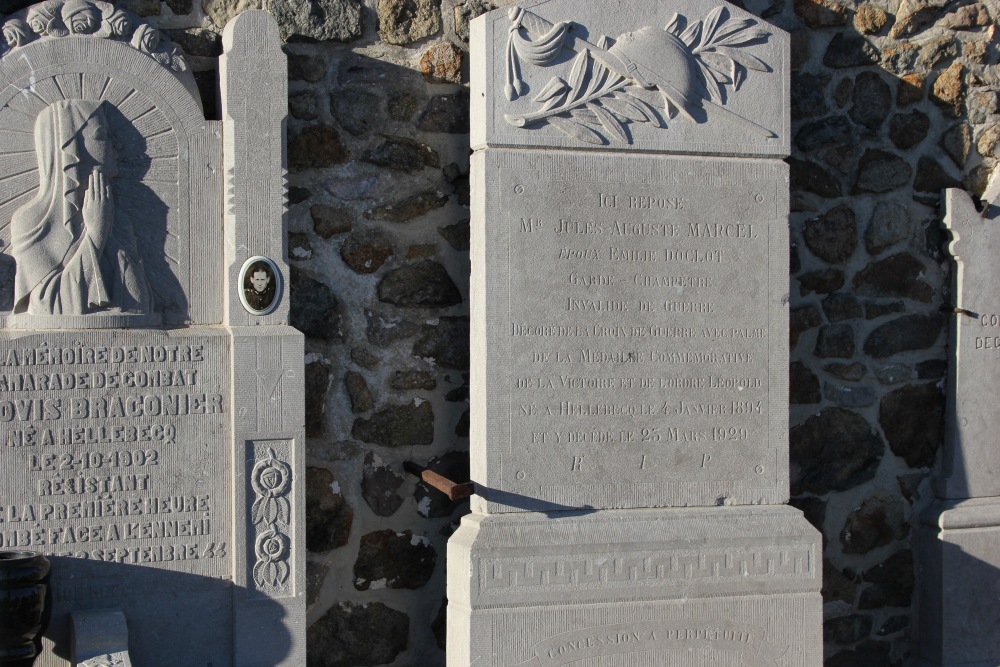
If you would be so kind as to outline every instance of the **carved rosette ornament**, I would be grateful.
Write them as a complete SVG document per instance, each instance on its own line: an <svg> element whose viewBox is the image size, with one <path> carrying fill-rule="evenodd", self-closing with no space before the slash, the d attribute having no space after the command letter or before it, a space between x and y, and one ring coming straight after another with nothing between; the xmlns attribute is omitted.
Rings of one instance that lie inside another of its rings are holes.
<svg viewBox="0 0 1000 667"><path fill-rule="evenodd" d="M267 457L258 461L252 470L250 482L256 496L251 511L251 517L258 530L255 545L256 562L253 568L253 579L258 588L279 588L287 583L290 572L288 561L290 555L289 540L286 534L291 521L291 507L287 495L291 488L292 477L290 465L278 459L274 449L269 449Z"/></svg>
<svg viewBox="0 0 1000 667"><path fill-rule="evenodd" d="M554 67L565 62L564 49L577 54L561 75L556 75L532 99L538 108L528 113L506 115L507 122L521 128L547 124L582 142L601 145L614 140L627 144L633 143L629 125L645 123L661 128L680 114L699 124L714 116L770 139L777 134L725 108L729 95L739 90L749 71L770 72L772 68L744 48L766 42L770 36L754 19L734 19L724 6L713 10L702 20L689 24L685 17L675 14L663 30L648 26L613 39L603 35L595 44L575 35L579 28L570 22L551 23L531 12L515 6L508 12L511 22L506 61L507 70L506 97L512 102L529 92L521 70L526 65L539 68Z"/></svg>
<svg viewBox="0 0 1000 667"><path fill-rule="evenodd" d="M3 42L0 46L0 58L22 47L40 40L79 36L87 36L118 41L129 44L134 48L176 72L187 71L187 66L177 47L168 40L162 38L159 32L133 15L116 8L110 3L99 0L49 0L9 17L2 25Z"/></svg>
<svg viewBox="0 0 1000 667"><path fill-rule="evenodd" d="M287 581L289 574L287 537L270 528L258 536L256 541L255 550L257 561L253 570L254 579L258 586L278 587Z"/></svg>
<svg viewBox="0 0 1000 667"><path fill-rule="evenodd" d="M274 451L269 449L269 457L258 462L255 466L252 473L251 484L257 496L252 509L252 515L254 523L264 523L271 525L277 522L290 523L290 508L289 501L286 496L291 484L291 470L287 464L277 459Z"/></svg>

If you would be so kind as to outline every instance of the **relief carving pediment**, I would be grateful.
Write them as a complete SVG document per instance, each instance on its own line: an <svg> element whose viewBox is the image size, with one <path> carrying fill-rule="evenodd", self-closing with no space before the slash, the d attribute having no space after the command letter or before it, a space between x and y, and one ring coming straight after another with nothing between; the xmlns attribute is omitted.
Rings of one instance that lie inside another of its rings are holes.
<svg viewBox="0 0 1000 667"><path fill-rule="evenodd" d="M14 312L38 315L78 315L107 310L143 314L150 312L150 291L138 251L136 237L128 218L116 218L112 181L118 173L118 159L112 140L105 102L69 99L57 101L44 108L36 120L34 133L40 183L37 195L14 213L11 222L11 253L19 265L15 280Z"/></svg>
<svg viewBox="0 0 1000 667"><path fill-rule="evenodd" d="M219 321L218 296L203 294L194 313L191 293L198 290L187 247L216 248L215 231L202 243L192 241L220 212L221 187L217 133L205 119L194 78L176 47L142 19L100 0L48 0L9 16L2 22L5 44L0 45L0 244L3 271L14 274L13 291L0 296L8 327L41 329L133 327Z"/></svg>
<svg viewBox="0 0 1000 667"><path fill-rule="evenodd" d="M634 150L707 155L785 156L790 152L790 34L723 0L677 0L644 4L642 11L623 11L622 1L580 4L578 0L519 0L517 4L479 16L471 24L471 84L499 94L471 97L471 141L473 148L511 146L580 149Z"/></svg>
<svg viewBox="0 0 1000 667"><path fill-rule="evenodd" d="M518 128L545 123L582 142L601 145L613 140L626 144L633 143L628 126L645 122L664 129L679 114L696 123L706 123L712 116L767 138L776 138L775 132L725 108L728 97L738 92L749 71L771 72L773 68L745 48L766 42L770 36L754 19L734 19L727 8L719 6L701 20L691 22L676 12L663 30L649 26L620 35L616 40L604 35L595 43L578 36L581 27L569 22L552 23L525 9L516 6L509 11L511 25L507 49L507 80L504 93L513 102L528 91L520 72L524 66L545 67L563 66L561 75L555 75L531 100L539 105L532 113L505 114L506 121ZM564 50L576 55L567 63Z"/></svg>

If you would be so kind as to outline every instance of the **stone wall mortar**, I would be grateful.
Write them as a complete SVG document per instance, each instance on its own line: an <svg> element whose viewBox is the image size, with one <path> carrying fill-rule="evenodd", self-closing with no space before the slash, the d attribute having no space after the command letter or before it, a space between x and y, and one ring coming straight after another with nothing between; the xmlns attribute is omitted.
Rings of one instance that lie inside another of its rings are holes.
<svg viewBox="0 0 1000 667"><path fill-rule="evenodd" d="M278 14L290 59L290 239L293 320L307 335L309 665L442 665L445 544L468 503L451 506L402 471L408 459L459 477L468 476L468 200L467 57L464 20L500 3L472 0L307 0L208 0L126 0L117 4L144 15L188 52L210 108L222 25L245 8L271 7ZM940 462L950 274L938 210L941 187L962 187L978 197L1000 154L1000 66L996 33L1000 0L842 0L744 0L746 9L793 33L792 277L790 282L792 491L794 504L823 532L826 665L898 665L913 652L913 525L933 497L931 476ZM27 4L13 1L0 8L7 13Z"/></svg>

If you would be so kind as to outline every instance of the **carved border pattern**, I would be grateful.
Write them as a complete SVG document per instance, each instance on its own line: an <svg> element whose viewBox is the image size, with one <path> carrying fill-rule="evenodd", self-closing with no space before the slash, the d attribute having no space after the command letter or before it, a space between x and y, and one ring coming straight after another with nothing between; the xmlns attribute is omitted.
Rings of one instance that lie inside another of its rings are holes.
<svg viewBox="0 0 1000 667"><path fill-rule="evenodd" d="M290 541L288 534L291 521L291 508L288 495L292 487L292 474L290 465L279 459L273 448L268 448L266 457L256 461L251 472L250 483L256 497L251 510L251 520L256 529L254 548L256 562L253 568L253 579L259 589L280 589L288 583L289 575Z"/></svg>
<svg viewBox="0 0 1000 667"><path fill-rule="evenodd" d="M2 23L3 41L0 45L0 58L20 48L42 40L74 36L86 36L123 42L176 72L187 71L187 65L177 47L154 28L135 16L101 0L47 0L15 14Z"/></svg>
<svg viewBox="0 0 1000 667"><path fill-rule="evenodd" d="M743 48L767 42L771 34L756 27L757 20L732 18L725 7L715 8L702 20L689 24L686 18L676 13L663 30L647 26L614 39L603 35L594 44L578 36L582 31L570 21L553 24L531 12L515 6L509 13L511 24L506 56L507 76L505 94L511 102L528 93L528 85L522 77L524 63L541 69L565 63L564 50L576 54L565 73L553 77L531 100L537 105L531 112L506 114L507 123L524 128L548 123L572 139L603 146L613 139L626 144L634 142L630 125L645 124L664 129L679 113L699 124L712 117L722 118L730 124L771 139L777 134L725 108L730 93L739 90L749 71L772 72L769 65Z"/></svg>
<svg viewBox="0 0 1000 667"><path fill-rule="evenodd" d="M758 549L703 549L696 553L675 553L611 557L602 555L572 559L483 559L480 572L480 588L484 593L511 589L536 588L551 590L584 584L606 588L618 588L639 585L650 585L699 580L748 581L760 578L785 579L808 578L814 575L813 550L808 546L792 546L784 548Z"/></svg>

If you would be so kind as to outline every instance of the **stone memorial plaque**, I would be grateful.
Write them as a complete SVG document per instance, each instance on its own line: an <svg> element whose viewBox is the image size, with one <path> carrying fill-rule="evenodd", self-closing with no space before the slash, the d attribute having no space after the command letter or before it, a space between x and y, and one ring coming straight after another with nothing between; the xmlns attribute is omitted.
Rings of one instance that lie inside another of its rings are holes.
<svg viewBox="0 0 1000 667"><path fill-rule="evenodd" d="M143 665L301 665L304 661L304 566L302 546L303 337L287 326L287 298L283 296L285 63L273 18L262 12L245 12L225 29L222 90L224 122L206 121L192 75L175 47L142 20L103 1L49 0L5 19L0 77L0 261L13 276L0 326L0 550L40 551L52 559L52 616L37 665L53 667L100 660L75 648L115 645L122 658ZM124 618L113 638L97 636L103 623L85 622L91 612L108 611Z"/></svg>
<svg viewBox="0 0 1000 667"><path fill-rule="evenodd" d="M768 666L817 667L821 664L821 538L798 511L783 505L788 497L788 168L788 36L732 5L706 0L665 3L544 0L493 11L472 22L472 228L470 433L473 509L448 543L448 662L449 666L531 667L564 665L690 667Z"/></svg>
<svg viewBox="0 0 1000 667"><path fill-rule="evenodd" d="M787 168L782 162L655 156L588 155L500 149L476 155L480 186L486 193L484 243L475 249L487 272L483 289L486 339L473 342L497 354L476 359L486 391L476 391L474 405L486 418L486 437L473 442L488 445L474 473L489 510L643 507L784 502L787 498L787 337L769 333L787 331Z"/></svg>
<svg viewBox="0 0 1000 667"><path fill-rule="evenodd" d="M945 195L945 226L953 237L949 247L954 263L952 291L955 307L950 329L951 360L947 382L946 429L941 476L937 481L938 502L924 512L918 534L919 636L921 667L951 667L1000 663L1000 618L994 587L982 583L994 580L1000 561L1000 490L995 435L999 426L995 405L997 366L1000 362L1000 302L996 287L1000 279L996 261L1000 247L1000 171L995 171L984 198L984 211L978 212L970 196L962 190L948 190Z"/></svg>

